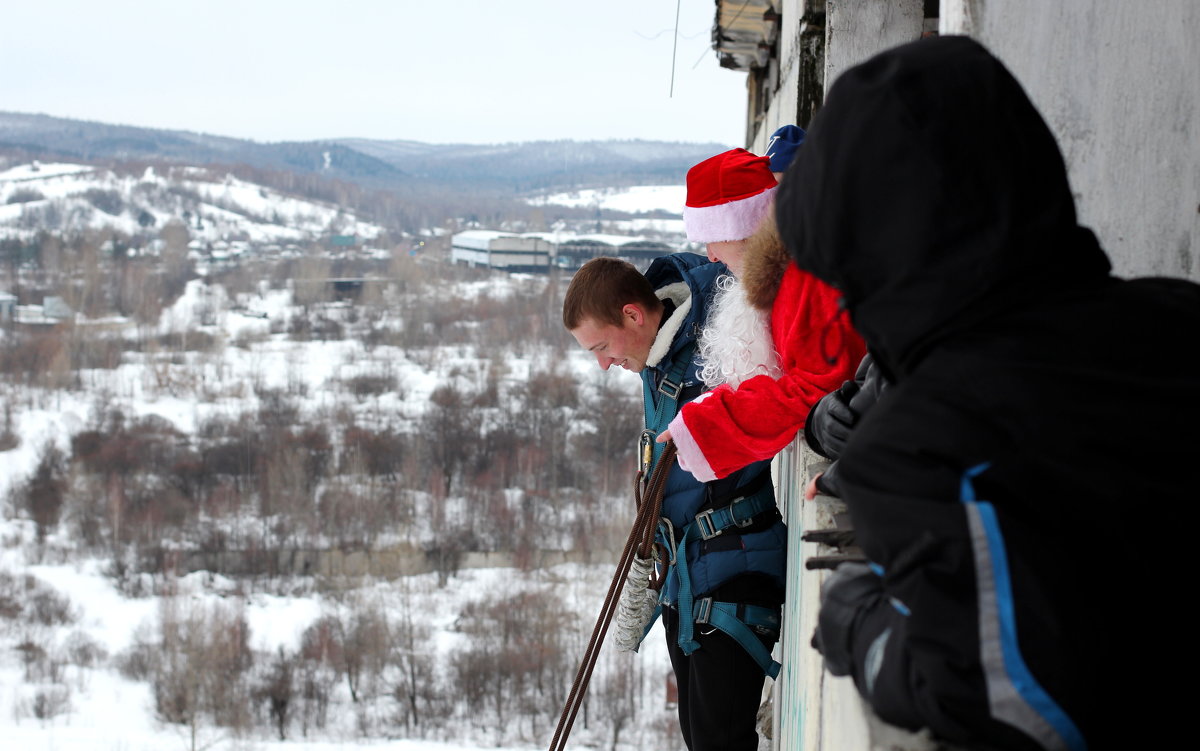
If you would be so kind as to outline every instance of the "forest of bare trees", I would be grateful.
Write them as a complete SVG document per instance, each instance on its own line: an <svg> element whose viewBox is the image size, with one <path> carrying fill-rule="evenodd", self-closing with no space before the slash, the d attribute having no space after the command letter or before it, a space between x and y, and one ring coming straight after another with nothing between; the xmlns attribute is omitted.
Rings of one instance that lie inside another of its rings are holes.
<svg viewBox="0 0 1200 751"><path fill-rule="evenodd" d="M183 730L192 749L218 734L324 738L350 716L357 735L447 738L461 731L492 743L537 742L551 730L589 626L563 599L602 596L543 568L547 551L601 564L612 559L623 537L640 407L633 392L581 374L566 358L570 343L559 322L561 285L552 279L504 279L398 254L391 262L336 262L315 252L299 259L251 260L198 281L186 254L186 228L162 228L165 251L156 257L114 254L112 237L43 238L32 257L6 258L9 287L60 295L86 317L38 327L7 325L0 340L0 451L22 446L19 416L68 400L88 402L87 419L62 440L37 445L34 471L11 486L6 515L32 525L35 560L48 563L100 557L114 586L127 597L158 598L157 614L121 654L108 655L80 629L70 601L39 582L0 569L0 633L15 635L32 690L22 712L37 718L69 714L74 687L69 676L108 665L152 688L155 717ZM258 652L237 597L214 603L177 592L178 582L195 571L226 577L238 593L317 593L326 604L295 647ZM583 723L614 749L637 738L640 706L661 707L661 677L623 655L607 655ZM472 556L508 565L530 586L469 593L452 623L458 646L446 653L429 649L432 627L422 606L440 588L453 590ZM286 379L261 368L241 376L229 362L263 357L270 347L303 354L310 345L345 347L335 374L315 384L303 355L288 355ZM211 322L268 295L287 295L291 304L254 333L230 334ZM137 409L127 378L137 378L137 393L194 402L194 426ZM199 284L215 301L185 329L162 327L159 318ZM350 274L385 279L349 301L312 281ZM373 588L381 579L392 582L384 597ZM408 396L429 391L419 409Z"/></svg>

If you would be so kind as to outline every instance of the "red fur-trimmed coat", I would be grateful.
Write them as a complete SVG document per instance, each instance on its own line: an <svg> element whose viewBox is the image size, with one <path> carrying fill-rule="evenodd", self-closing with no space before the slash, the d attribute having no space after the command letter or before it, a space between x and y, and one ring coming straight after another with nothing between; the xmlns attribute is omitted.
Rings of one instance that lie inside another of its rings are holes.
<svg viewBox="0 0 1200 751"><path fill-rule="evenodd" d="M783 374L777 379L761 374L748 379L735 388L725 383L684 406L668 429L677 446L679 465L703 482L721 478L753 462L771 458L790 443L804 424L811 407L823 396L851 378L867 349L839 307L839 292L792 264L771 228L751 239L742 286L749 301L756 308L770 311L770 332Z"/></svg>

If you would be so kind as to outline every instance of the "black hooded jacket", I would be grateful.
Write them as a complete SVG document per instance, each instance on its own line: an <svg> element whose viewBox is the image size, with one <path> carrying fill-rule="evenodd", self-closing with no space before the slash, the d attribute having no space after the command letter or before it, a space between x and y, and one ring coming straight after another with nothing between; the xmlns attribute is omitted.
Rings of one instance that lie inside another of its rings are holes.
<svg viewBox="0 0 1200 751"><path fill-rule="evenodd" d="M827 659L840 647L862 694L886 720L971 745L1008 748L1099 748L1121 744L1139 722L1140 747L1158 747L1153 738L1186 718L1166 708L1159 670L1173 658L1154 648L1178 649L1183 544L1168 532L1147 538L1143 529L1196 503L1200 486L1192 468L1200 458L1200 287L1175 279L1116 280L1093 234L1078 225L1064 163L1049 129L1010 73L980 45L966 38L943 37L899 47L846 72L835 84L779 190L776 213L782 238L797 264L841 290L856 328L893 384L857 427L841 458L841 482L859 542L880 573L870 592L831 598L822 614L821 636Z"/></svg>

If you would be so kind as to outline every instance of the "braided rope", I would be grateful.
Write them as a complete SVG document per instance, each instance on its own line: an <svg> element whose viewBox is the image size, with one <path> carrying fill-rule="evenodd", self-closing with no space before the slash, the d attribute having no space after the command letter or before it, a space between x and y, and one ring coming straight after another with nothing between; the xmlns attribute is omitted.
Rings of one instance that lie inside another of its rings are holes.
<svg viewBox="0 0 1200 751"><path fill-rule="evenodd" d="M640 471L635 482L636 518L626 542L587 647L582 658L550 746L549 751L562 751L566 746L567 739L587 689L605 637L617 607L619 597L635 557L640 552L642 558L649 558L652 550L654 533L658 523L667 475L674 462L676 449L673 441L668 441L643 493Z"/></svg>

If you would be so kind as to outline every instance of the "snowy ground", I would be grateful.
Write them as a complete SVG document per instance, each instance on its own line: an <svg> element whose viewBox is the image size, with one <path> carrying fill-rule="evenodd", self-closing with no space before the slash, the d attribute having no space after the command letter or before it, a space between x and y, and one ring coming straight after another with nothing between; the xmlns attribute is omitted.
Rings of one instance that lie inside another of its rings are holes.
<svg viewBox="0 0 1200 751"><path fill-rule="evenodd" d="M157 751L190 748L191 740L184 728L155 721L149 684L124 679L113 669L69 668L70 711L45 721L32 716L33 686L22 679L21 668L7 654L0 662L0 748L27 751ZM98 560L81 564L27 567L26 572L49 584L70 598L81 615L76 627L97 638L111 655L128 648L133 634L152 619L159 603L153 599L129 600L114 591ZM224 602L237 597L251 625L251 646L268 653L280 644L295 646L304 627L316 619L328 604L316 596L282 598L257 594L234 596L235 584L217 577L194 575L180 582L180 598ZM445 652L465 637L454 630L454 622L463 605L483 592L502 592L517 589L513 570L488 569L462 572L447 589L437 589L434 575L415 577L401 582L377 583L369 590L384 602L405 590L418 593L435 631L429 648ZM235 738L216 728L201 730L200 746L213 749L303 749L321 751L349 748L390 749L397 751L454 751L487 748L537 749L545 744L499 747L489 743L474 745L406 740L322 740L318 738L281 741L268 738ZM607 566L582 567L565 564L534 576L569 583L564 594L568 612L578 612L590 624L610 572ZM648 638L639 659L666 671L667 659L659 626ZM12 568L12 550L6 551L0 568ZM592 607L583 609L580 599Z"/></svg>
<svg viewBox="0 0 1200 751"><path fill-rule="evenodd" d="M125 598L105 573L109 561L72 556L69 540L51 538L46 558L37 556L32 523L19 517L8 502L9 490L32 474L42 445L53 441L69 453L69 437L91 423L98 408L118 405L136 415L159 415L187 434L213 414L237 414L249 410L250 383L302 395L303 414L319 415L333 404L362 413L364 421L381 414L412 420L420 416L431 391L454 371L462 378L486 371L487 364L469 347L448 347L432 356L384 346L367 349L359 340L297 342L275 332L294 309L288 291L263 289L245 299L229 301L222 290L197 279L175 305L163 313L158 333L184 332L206 317L205 328L229 342L215 353L191 354L170 360L130 354L118 369L80 373L83 390L36 393L15 416L20 446L0 454L0 574L31 577L69 599L76 621L56 629L0 620L0 749L134 751L169 749L304 749L383 748L401 751L444 751L498 747L484 733L464 731L470 745L355 737L351 717L330 724L332 729L311 739L278 741L267 735L237 738L207 726L193 740L182 727L155 720L150 685L121 677L113 661L156 621L162 604L158 598ZM464 570L439 589L435 574L365 584L357 593L390 608L411 607L424 614L431 631L429 651L447 654L465 638L455 624L465 604L481 597L551 587L563 604L562 618L585 623L588 631L611 572L610 566L567 564L528 574L509 569ZM267 655L280 646L295 649L305 628L339 603L302 585L291 597L255 591L238 582L203 572L172 580L175 601L235 608L246 615L251 649ZM27 675L16 646L28 640L65 650L80 632L107 654L90 667L65 665L66 706L49 713L38 710L39 692L49 684ZM338 383L356 374L387 371L395 374L401 389L355 401L338 392ZM661 632L650 635L638 659L652 678L655 697L668 668ZM665 746L647 728L671 728L671 712L657 701L625 743ZM506 359L507 378L520 382L544 365L536 345ZM582 352L571 352L567 362L585 384L597 377L593 360ZM474 291L468 284L457 292L504 294L494 277ZM622 372L610 377L636 391L636 377ZM604 736L576 731L598 746ZM519 748L544 748L542 740Z"/></svg>
<svg viewBox="0 0 1200 751"><path fill-rule="evenodd" d="M681 215L686 196L686 185L657 186L635 186L624 188L587 189L571 192L553 194L528 200L533 205L545 205L550 204L574 207L591 207L633 213L649 212L659 210Z"/></svg>

